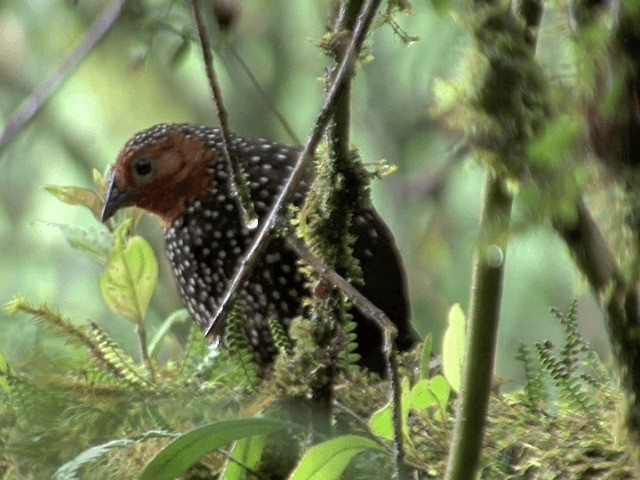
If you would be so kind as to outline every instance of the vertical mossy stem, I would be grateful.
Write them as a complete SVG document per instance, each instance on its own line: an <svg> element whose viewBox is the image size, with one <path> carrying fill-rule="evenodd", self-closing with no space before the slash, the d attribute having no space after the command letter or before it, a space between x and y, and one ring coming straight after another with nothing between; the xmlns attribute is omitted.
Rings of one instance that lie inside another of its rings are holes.
<svg viewBox="0 0 640 480"><path fill-rule="evenodd" d="M351 74L344 79L344 86L336 101L334 111L327 127L328 155L320 161L326 163L321 168L328 172L326 182L313 184L316 189L334 189L328 196L338 201L326 203L328 208L323 219L316 220L317 228L315 235L329 236L329 232L333 233L332 238L316 239L323 247L319 253L325 262L335 268L342 268L340 260L343 253L341 249L343 242L339 239L348 237L348 228L339 228L347 225L337 220L336 216L342 217L345 213L341 208L337 209L339 200L344 196L338 191L340 183L335 181L335 177L350 169L348 164L352 161L349 154ZM336 372L335 359L331 359L323 366L322 379L313 389L313 398L315 406L312 412L313 431L325 436L331 433L331 412L333 401L333 385ZM314 328L314 336L320 348L333 350L331 343L335 336L344 306L342 295L338 292L334 292L335 299L330 302L317 299L318 321ZM346 32L350 35L354 28L363 3L363 0L339 0L339 15L334 26L334 39ZM332 82L332 72L336 72L344 57L344 52L338 48L335 53L335 66L327 72L326 83L329 87ZM335 229L325 228L330 224L335 225ZM354 205L344 206L347 210Z"/></svg>

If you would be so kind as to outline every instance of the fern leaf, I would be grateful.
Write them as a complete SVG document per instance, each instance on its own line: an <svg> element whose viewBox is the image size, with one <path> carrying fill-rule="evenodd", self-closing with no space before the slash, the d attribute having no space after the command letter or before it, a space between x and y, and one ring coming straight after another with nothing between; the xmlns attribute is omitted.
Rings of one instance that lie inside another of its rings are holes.
<svg viewBox="0 0 640 480"><path fill-rule="evenodd" d="M229 356L235 358L238 366L243 375L245 384L252 390L259 382L258 367L254 359L254 355L250 347L245 328L245 316L240 302L236 300L226 321L225 334L225 342Z"/></svg>
<svg viewBox="0 0 640 480"><path fill-rule="evenodd" d="M92 351L92 358L108 373L125 381L131 386L145 390L154 391L158 389L143 377L133 365L135 363L107 334L104 330L95 323L91 323L90 329L93 343L96 347Z"/></svg>

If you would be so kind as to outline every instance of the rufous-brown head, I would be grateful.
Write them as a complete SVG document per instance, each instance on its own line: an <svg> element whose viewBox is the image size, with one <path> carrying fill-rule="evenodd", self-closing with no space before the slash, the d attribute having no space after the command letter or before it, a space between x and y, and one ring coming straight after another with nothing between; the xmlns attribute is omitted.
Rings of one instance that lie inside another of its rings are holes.
<svg viewBox="0 0 640 480"><path fill-rule="evenodd" d="M216 150L206 147L205 140L197 128L192 131L189 124L160 124L136 134L125 144L111 170L108 180L101 221L108 220L119 208L135 205L159 217L163 224L168 225L183 214L186 200L206 196L211 187L212 177L209 167L216 161L218 156Z"/></svg>

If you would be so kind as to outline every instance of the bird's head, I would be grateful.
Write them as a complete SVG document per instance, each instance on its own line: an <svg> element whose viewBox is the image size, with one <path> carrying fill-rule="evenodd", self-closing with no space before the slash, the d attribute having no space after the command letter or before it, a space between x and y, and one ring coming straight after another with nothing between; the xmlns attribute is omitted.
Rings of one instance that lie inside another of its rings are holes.
<svg viewBox="0 0 640 480"><path fill-rule="evenodd" d="M216 150L206 147L204 138L200 135L189 133L187 125L172 125L162 124L140 132L132 137L124 146L111 169L108 179L101 219L106 222L119 208L133 205L141 208L159 217L166 226L184 213L185 201L193 198L206 196L210 190L212 177L209 167L217 160Z"/></svg>

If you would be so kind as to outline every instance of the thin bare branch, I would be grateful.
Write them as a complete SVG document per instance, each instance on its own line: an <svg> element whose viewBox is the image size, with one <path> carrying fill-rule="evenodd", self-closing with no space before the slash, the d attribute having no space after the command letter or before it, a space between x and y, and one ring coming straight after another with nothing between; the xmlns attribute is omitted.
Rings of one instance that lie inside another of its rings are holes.
<svg viewBox="0 0 640 480"><path fill-rule="evenodd" d="M67 57L33 92L18 109L0 134L0 147L9 141L9 139L19 131L21 127L31 120L46 101L56 90L67 76L74 70L112 26L119 16L126 0L113 0L101 17L96 21L82 41Z"/></svg>
<svg viewBox="0 0 640 480"><path fill-rule="evenodd" d="M273 103L260 84L251 70L234 48L230 45L225 45L225 48L247 76L250 82L256 90L261 98L264 102L268 110L274 114L288 135L295 145L301 145L302 143L300 139L284 116L280 112Z"/></svg>
<svg viewBox="0 0 640 480"><path fill-rule="evenodd" d="M193 10L203 57L206 74L222 132L223 144L223 155L230 177L232 190L238 198L243 215L245 226L249 227L257 222L257 216L251 199L249 186L245 176L231 148L232 142L232 136L228 124L228 114L223 102L221 90L215 74L213 61L212 48L208 38L198 0L190 0Z"/></svg>
<svg viewBox="0 0 640 480"><path fill-rule="evenodd" d="M335 104L343 89L345 79L350 75L376 11L380 4L380 0L368 0L360 16L351 41L345 55L344 59L326 96L324 105L316 120L313 130L308 138L295 166L289 178L271 209L269 214L263 222L250 247L238 268L223 297L214 318L210 322L206 330L207 335L218 334L240 289L250 277L254 267L267 245L272 231L279 217L283 206L287 204L298 187L312 159L328 123Z"/></svg>

